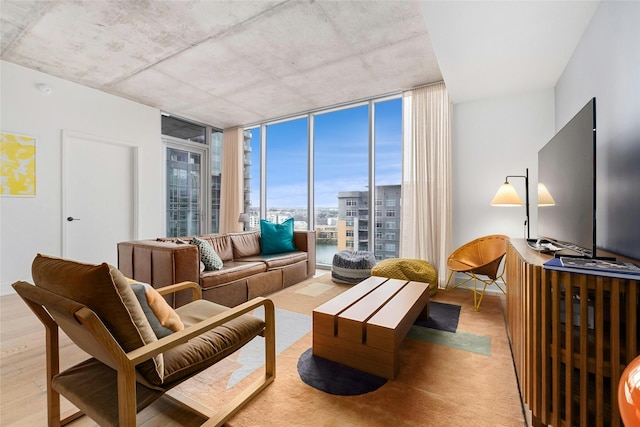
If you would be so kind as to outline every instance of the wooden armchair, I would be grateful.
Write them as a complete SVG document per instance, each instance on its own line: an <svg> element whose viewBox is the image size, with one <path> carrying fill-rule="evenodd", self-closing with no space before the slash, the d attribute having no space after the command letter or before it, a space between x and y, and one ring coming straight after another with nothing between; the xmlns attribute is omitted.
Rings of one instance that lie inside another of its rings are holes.
<svg viewBox="0 0 640 427"><path fill-rule="evenodd" d="M242 406L275 379L275 320L273 303L269 299L256 298L231 309L200 299L201 293L198 284L186 282L159 289L160 294L191 289L194 301L175 310L185 328L158 339L152 326L157 319L150 319L126 278L116 269L108 264L92 265L38 255L33 263L32 270L35 286L25 282L16 282L12 286L46 327L47 401L49 426L64 425L85 414L102 426L135 426L137 413L173 387L228 356L259 335L265 336L265 374L223 408L214 411L187 399L187 406L209 419L204 425L221 425L238 411ZM58 326L62 329L76 345L93 357L60 373L59 365ZM82 411L60 420L60 394ZM265 320L246 313L264 305Z"/></svg>

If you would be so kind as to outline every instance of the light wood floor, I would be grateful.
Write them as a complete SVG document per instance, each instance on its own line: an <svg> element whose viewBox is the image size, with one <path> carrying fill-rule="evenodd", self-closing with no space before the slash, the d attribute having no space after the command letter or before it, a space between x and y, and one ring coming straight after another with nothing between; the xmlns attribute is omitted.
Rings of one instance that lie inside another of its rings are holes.
<svg viewBox="0 0 640 427"><path fill-rule="evenodd" d="M4 427L47 426L45 378L44 328L22 300L16 295L0 296L0 426ZM157 426L199 426L204 420L199 416L175 404L169 399L162 399L157 401L138 415L138 425L146 427ZM72 343L62 333L60 338L61 368L65 369L87 358L86 354ZM87 417L83 417L69 424L74 427L96 426L97 424ZM62 405L63 417L76 411L70 403L63 401ZM495 412L491 406L487 406L488 411ZM286 394L281 387L277 392Z"/></svg>
<svg viewBox="0 0 640 427"><path fill-rule="evenodd" d="M17 294L0 297L0 426L4 427L47 426L44 327ZM204 420L198 416L176 405L168 399L161 398L150 407L141 412L138 417L138 425L147 427L175 425L196 426L201 424ZM87 354L74 345L65 335L61 334L60 340L61 370L88 358ZM83 417L68 425L73 426L96 426L97 424L87 417ZM63 417L71 414L76 411L72 405L63 399L62 406Z"/></svg>

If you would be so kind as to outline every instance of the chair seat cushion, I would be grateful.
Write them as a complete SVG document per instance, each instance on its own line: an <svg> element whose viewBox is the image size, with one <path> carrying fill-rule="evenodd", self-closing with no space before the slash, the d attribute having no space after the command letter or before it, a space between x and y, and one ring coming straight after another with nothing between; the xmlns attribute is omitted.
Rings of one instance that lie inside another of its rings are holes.
<svg viewBox="0 0 640 427"><path fill-rule="evenodd" d="M264 330L264 320L251 315L243 315L189 341L163 353L164 357L164 381L165 385L181 381L204 368L213 364L237 350ZM206 300L198 300L175 309L186 328L199 322L205 320L229 310L229 308Z"/></svg>
<svg viewBox="0 0 640 427"><path fill-rule="evenodd" d="M54 390L63 395L89 417L102 426L119 426L118 412L117 375L116 371L95 359L91 358L72 367L55 376L52 383ZM163 394L163 391L149 389L137 381L136 386L136 399L138 412L143 409ZM96 401L102 403L96 405Z"/></svg>

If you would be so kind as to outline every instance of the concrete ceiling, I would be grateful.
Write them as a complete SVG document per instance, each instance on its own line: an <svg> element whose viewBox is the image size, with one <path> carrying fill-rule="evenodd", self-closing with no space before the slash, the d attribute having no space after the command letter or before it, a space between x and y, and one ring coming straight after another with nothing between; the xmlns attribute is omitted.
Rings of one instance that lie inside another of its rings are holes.
<svg viewBox="0 0 640 427"><path fill-rule="evenodd" d="M152 106L167 112L223 128L252 123L395 92L444 79L455 103L482 97L554 86L592 15L598 2L486 2L352 1L137 1L1 0L1 59Z"/></svg>

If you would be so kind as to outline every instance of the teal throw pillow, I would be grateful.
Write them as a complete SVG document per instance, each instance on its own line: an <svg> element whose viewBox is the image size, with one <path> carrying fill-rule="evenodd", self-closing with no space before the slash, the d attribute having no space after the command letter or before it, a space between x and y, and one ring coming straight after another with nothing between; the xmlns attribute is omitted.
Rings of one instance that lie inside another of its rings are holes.
<svg viewBox="0 0 640 427"><path fill-rule="evenodd" d="M198 246L199 248L201 260L205 267L205 270L219 270L223 268L223 263L219 255L215 251L211 245L206 241L197 237L193 237L190 243Z"/></svg>
<svg viewBox="0 0 640 427"><path fill-rule="evenodd" d="M263 255L278 253L295 251L296 249L293 238L294 223L294 219L290 218L281 224L277 224L264 220L260 220L261 234L261 246Z"/></svg>

